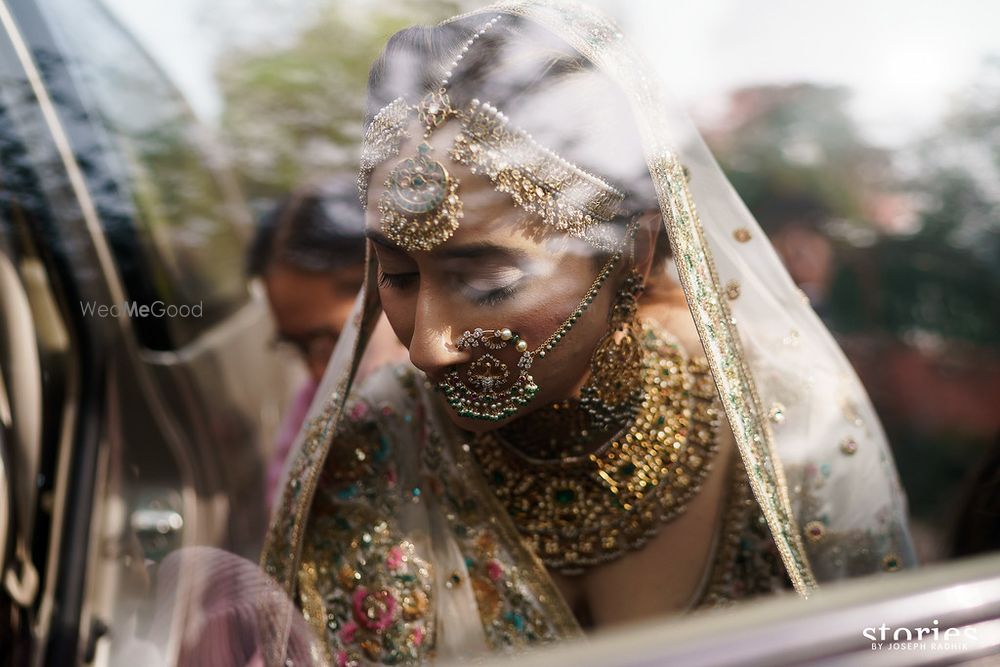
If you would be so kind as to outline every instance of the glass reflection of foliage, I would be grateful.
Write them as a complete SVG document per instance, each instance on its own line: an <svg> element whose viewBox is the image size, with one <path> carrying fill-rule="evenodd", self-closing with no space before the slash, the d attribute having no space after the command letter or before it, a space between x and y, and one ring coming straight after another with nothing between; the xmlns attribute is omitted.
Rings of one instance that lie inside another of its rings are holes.
<svg viewBox="0 0 1000 667"><path fill-rule="evenodd" d="M911 186L928 200L920 213L920 228L913 236L887 239L878 250L885 290L894 298L884 306L886 326L896 332L913 330L933 332L946 339L993 347L1000 345L1000 227L1000 56L985 62L976 83L959 98L937 134L919 145L915 152L918 171Z"/></svg>
<svg viewBox="0 0 1000 667"><path fill-rule="evenodd" d="M729 117L706 134L723 167L780 250L779 238L792 229L804 229L828 245L832 255L823 292L808 295L840 340L869 389L894 448L915 521L915 533L923 558L941 558L963 480L1000 431L995 405L1000 398L1000 176L1000 58L984 64L979 81L959 100L931 137L894 153L870 144L856 128L846 108L850 91L807 84L753 87L732 94Z"/></svg>
<svg viewBox="0 0 1000 667"><path fill-rule="evenodd" d="M917 173L908 186L923 199L916 231L911 234L888 236L880 239L856 270L841 277L839 299L841 320L837 323L843 331L857 331L872 317L880 328L900 337L927 335L948 341L995 347L1000 343L1000 311L995 306L1000 300L1000 135L1000 62L994 61L983 69L985 76L960 109L945 119L940 132L912 150Z"/></svg>
<svg viewBox="0 0 1000 667"><path fill-rule="evenodd" d="M21 75L12 53L1 53L0 57L5 58L3 76L0 80L0 205L4 222L10 224L17 220L49 220L65 213L61 206L66 204L69 210L76 211L73 193L58 155L47 148L52 142L31 86ZM36 65L43 74L58 67L60 59L48 51L36 51ZM85 155L81 155L79 164L86 174L92 165ZM83 115L79 108L67 110L71 120L79 120Z"/></svg>
<svg viewBox="0 0 1000 667"><path fill-rule="evenodd" d="M364 108L368 70L387 38L399 29L417 23L432 24L459 12L459 3L452 0L378 2L361 12L344 2L326 1L290 44L233 48L222 57L217 71L225 102L221 125L246 191L253 200L275 198L306 181L316 180L345 169L356 171Z"/></svg>
<svg viewBox="0 0 1000 667"><path fill-rule="evenodd" d="M0 223L5 234L11 234L15 220L19 218L39 218L44 211L44 198L32 160L23 137L17 136L25 131L23 114L17 114L33 99L25 82L5 76L0 79Z"/></svg>
<svg viewBox="0 0 1000 667"><path fill-rule="evenodd" d="M97 3L53 0L44 4L60 19L52 23L69 54L68 61L82 100L83 114L107 133L105 141L101 132L77 133L73 147L87 180L123 273L130 298L146 302L160 299L167 304L204 304L203 318L164 318L169 331L168 340L143 341L155 348L170 348L183 344L242 304L247 297L242 272L242 247L240 205L223 172L215 167L219 159L209 151L212 145L175 89L126 32ZM126 235L131 226L143 256L134 258L135 248L121 242L117 231ZM151 289L148 294L133 294L142 279L128 267L147 274ZM60 114L69 113L75 105L56 99ZM94 181L97 172L106 174L106 181Z"/></svg>
<svg viewBox="0 0 1000 667"><path fill-rule="evenodd" d="M908 182L897 171L889 153L868 143L858 132L847 111L848 91L805 84L784 87L768 86L740 90L731 97L731 114L722 128L709 133L711 143L738 191L771 235L790 223L814 228L832 239L839 263L828 300L820 310L835 330L843 333L880 331L900 338L918 331L977 343L1000 344L1000 310L986 307L1000 298L1000 193L1000 140L995 132L1000 123L1000 63L986 65L983 78L957 112L945 120L939 133L910 152L918 174ZM875 212L883 198L906 196L907 190L912 197L901 204L916 220L901 230Z"/></svg>
<svg viewBox="0 0 1000 667"><path fill-rule="evenodd" d="M817 226L834 218L862 222L866 194L882 180L887 164L887 154L864 141L845 108L850 93L845 89L806 84L786 86L762 86L743 89L731 94L729 114L720 128L708 132L708 137L738 192L765 228L770 232L788 223L802 223Z"/></svg>
<svg viewBox="0 0 1000 667"><path fill-rule="evenodd" d="M204 156L195 149L197 137L188 119L182 116L141 133L118 136L129 169L136 206L148 232L153 256L158 260L157 285L159 294L168 294L172 303L205 303L206 316L214 320L226 316L233 297L243 291L238 255L241 240L235 237L223 196L211 175L206 173ZM182 276L198 277L197 282L177 279Z"/></svg>

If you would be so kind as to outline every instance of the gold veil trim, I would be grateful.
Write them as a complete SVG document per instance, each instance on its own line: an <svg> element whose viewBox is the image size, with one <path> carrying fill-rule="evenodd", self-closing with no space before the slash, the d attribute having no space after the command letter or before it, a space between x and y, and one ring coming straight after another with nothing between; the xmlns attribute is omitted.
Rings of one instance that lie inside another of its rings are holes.
<svg viewBox="0 0 1000 667"><path fill-rule="evenodd" d="M528 0L502 3L464 16L498 11L524 17L538 23L566 41L618 83L630 99L643 139L648 167L654 183L683 291L701 339L756 500L761 508L793 587L804 598L817 586L791 506L782 466L774 451L773 438L722 285L688 186L682 165L666 139L668 135L658 108L663 108L662 93L655 85L655 77L646 75L650 68L625 42L621 31L606 18L585 5Z"/></svg>
<svg viewBox="0 0 1000 667"><path fill-rule="evenodd" d="M342 346L350 346L350 360L341 377L335 380L334 389L323 401L322 410L310 419L303 435L292 453L262 549L260 565L278 588L294 601L298 571L310 509L321 473L345 408L348 395L362 357L382 310L376 289L377 269L371 242L367 242L365 263L366 269L363 285L351 316L351 326L345 329L347 337L353 334L353 340L342 339L330 363L335 369L338 364L337 355ZM293 618L293 605L286 605L285 617L263 627L266 665L283 665Z"/></svg>

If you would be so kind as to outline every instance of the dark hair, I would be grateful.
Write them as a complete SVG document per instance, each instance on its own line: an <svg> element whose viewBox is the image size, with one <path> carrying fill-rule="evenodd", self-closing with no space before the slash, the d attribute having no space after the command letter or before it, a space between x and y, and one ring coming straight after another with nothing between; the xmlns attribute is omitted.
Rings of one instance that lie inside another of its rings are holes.
<svg viewBox="0 0 1000 667"><path fill-rule="evenodd" d="M289 194L259 220L254 238L250 246L247 259L247 273L252 276L262 276L276 263L304 271L317 272L329 272L363 265L365 253L364 214L357 198L356 184L353 178L343 177L318 185L306 186Z"/></svg>
<svg viewBox="0 0 1000 667"><path fill-rule="evenodd" d="M447 91L454 107L462 107L475 98L493 104L511 119L512 124L530 133L540 144L583 169L606 179L627 194L621 223L638 212L658 209L655 191L645 162L640 135L622 90L580 53L549 31L528 20L506 14L494 27L479 37L450 76ZM393 34L370 70L366 125L382 107L401 96L414 104L438 85L470 37L485 23L481 14L434 27L415 26Z"/></svg>

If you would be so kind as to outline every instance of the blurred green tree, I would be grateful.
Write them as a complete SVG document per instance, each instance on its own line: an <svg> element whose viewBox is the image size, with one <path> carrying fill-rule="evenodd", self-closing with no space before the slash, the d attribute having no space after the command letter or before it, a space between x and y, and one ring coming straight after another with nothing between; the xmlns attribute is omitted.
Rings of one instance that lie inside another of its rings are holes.
<svg viewBox="0 0 1000 667"><path fill-rule="evenodd" d="M845 89L806 85L754 87L732 93L728 117L705 134L736 188L771 237L794 279L806 290L862 376L893 445L925 559L942 557L966 474L996 437L1000 376L1000 195L1000 60L985 62L980 78L955 103L932 136L894 154L869 144L850 120ZM832 250L825 291L809 291L802 278L815 275L808 267L826 256L812 251L817 239L826 239Z"/></svg>
<svg viewBox="0 0 1000 667"><path fill-rule="evenodd" d="M720 125L707 131L708 140L734 186L765 229L771 233L787 223L821 226L835 219L862 226L871 225L866 218L866 198L873 189L891 185L888 154L864 140L846 108L850 92L844 88L802 83L782 86L772 85L745 88L730 94L728 115Z"/></svg>
<svg viewBox="0 0 1000 667"><path fill-rule="evenodd" d="M250 199L258 201L277 198L299 185L344 170L356 171L369 67L390 35L409 24L433 24L458 12L458 3L447 0L401 0L389 3L376 3L362 10L343 2L324 2L307 25L289 43L235 48L221 58L216 72L225 102L220 124L242 184Z"/></svg>
<svg viewBox="0 0 1000 667"><path fill-rule="evenodd" d="M980 78L955 106L934 135L897 156L868 142L859 132L848 111L849 92L842 88L804 84L752 87L733 92L725 120L705 134L730 179L789 264L789 271L801 284L790 252L782 252L782 238L789 226L804 227L829 240L835 255L827 287L817 294L807 289L821 315L838 334L882 334L904 339L928 334L942 339L992 345L1000 342L1000 294L1000 58L985 63ZM909 163L905 179L895 162Z"/></svg>
<svg viewBox="0 0 1000 667"><path fill-rule="evenodd" d="M880 223L876 201L897 187L889 153L871 144L860 132L847 108L851 94L845 88L802 83L798 84L757 86L736 90L730 95L727 114L718 125L705 131L707 140L736 189L772 240L794 280L808 294L815 309L830 322L841 326L856 320L858 327L871 319L865 301L858 296L868 275L848 270L861 249L874 243Z"/></svg>
<svg viewBox="0 0 1000 667"><path fill-rule="evenodd" d="M921 198L917 229L911 234L885 236L873 249L878 267L880 299L879 325L899 336L928 333L948 341L994 346L1000 342L1000 233L1000 57L985 62L978 80L954 103L954 111L945 118L938 132L912 150L915 173L908 187Z"/></svg>

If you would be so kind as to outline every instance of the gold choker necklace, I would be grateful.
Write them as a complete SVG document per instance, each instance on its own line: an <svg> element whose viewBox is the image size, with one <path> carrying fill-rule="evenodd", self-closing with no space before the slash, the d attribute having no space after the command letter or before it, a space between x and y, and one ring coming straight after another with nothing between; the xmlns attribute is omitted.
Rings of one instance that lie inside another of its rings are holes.
<svg viewBox="0 0 1000 667"><path fill-rule="evenodd" d="M478 435L472 442L472 450L493 490L523 536L548 567L566 574L578 574L586 567L610 561L644 545L667 522L679 515L698 491L717 450L720 411L714 384L705 359L690 360L662 329L647 320L642 326L644 400L636 417L602 445L587 453L585 442L594 435L588 432L578 404L565 402L541 409L530 420L532 424L547 423L553 425L546 435L519 425Z"/></svg>

